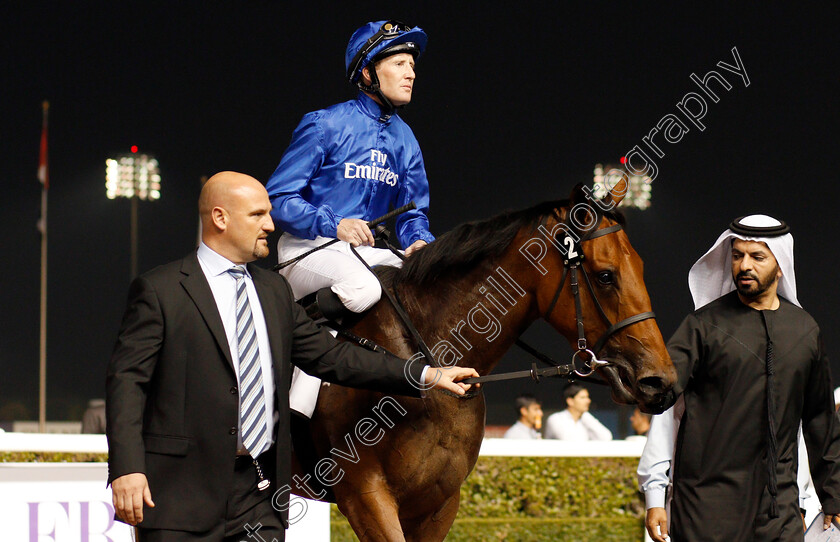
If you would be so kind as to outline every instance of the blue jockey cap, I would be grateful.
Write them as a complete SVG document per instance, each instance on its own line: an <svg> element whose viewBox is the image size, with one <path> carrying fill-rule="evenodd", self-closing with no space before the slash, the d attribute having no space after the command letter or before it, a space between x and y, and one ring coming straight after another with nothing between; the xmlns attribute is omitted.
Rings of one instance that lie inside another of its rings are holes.
<svg viewBox="0 0 840 542"><path fill-rule="evenodd" d="M414 27L395 21L381 21L369 22L355 31L349 41L345 55L345 67L348 80L352 83L357 81L363 68L373 60L399 53L410 53L416 58L425 50L427 42L427 36L421 28Z"/></svg>

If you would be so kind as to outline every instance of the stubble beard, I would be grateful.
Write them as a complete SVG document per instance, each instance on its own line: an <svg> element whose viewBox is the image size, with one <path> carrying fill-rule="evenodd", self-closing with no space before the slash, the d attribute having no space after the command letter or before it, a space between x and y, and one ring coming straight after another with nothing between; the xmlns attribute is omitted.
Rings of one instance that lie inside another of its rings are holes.
<svg viewBox="0 0 840 542"><path fill-rule="evenodd" d="M756 274L746 273L739 273L735 278L735 284L738 294L743 297L749 299L754 299L759 297L768 291L771 286L776 282L779 268L778 263L768 277L766 281L762 281ZM738 282L738 278L743 275L743 276L748 276L756 281L745 287Z"/></svg>
<svg viewBox="0 0 840 542"><path fill-rule="evenodd" d="M263 240L259 238L256 242L253 253L254 259L260 259L264 258L268 256L270 251L268 247L267 241L265 247L259 242Z"/></svg>

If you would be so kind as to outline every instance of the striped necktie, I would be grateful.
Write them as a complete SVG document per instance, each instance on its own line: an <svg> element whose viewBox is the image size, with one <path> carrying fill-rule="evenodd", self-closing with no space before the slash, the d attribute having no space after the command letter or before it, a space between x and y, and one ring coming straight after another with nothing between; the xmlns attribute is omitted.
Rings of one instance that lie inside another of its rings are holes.
<svg viewBox="0 0 840 542"><path fill-rule="evenodd" d="M241 266L235 266L227 271L236 279L236 329L239 359L240 417L241 436L244 445L252 457L256 458L267 449L268 437L265 408L264 386L257 338L251 308L246 290L245 269Z"/></svg>

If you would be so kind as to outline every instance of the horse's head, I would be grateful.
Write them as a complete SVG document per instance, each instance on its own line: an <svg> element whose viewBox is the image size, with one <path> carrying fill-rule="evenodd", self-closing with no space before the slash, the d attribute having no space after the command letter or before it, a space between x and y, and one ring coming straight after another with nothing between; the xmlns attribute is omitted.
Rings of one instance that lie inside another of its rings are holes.
<svg viewBox="0 0 840 542"><path fill-rule="evenodd" d="M653 317L650 301L643 278L643 262L631 245L619 222L619 216L613 211L626 193L627 181L624 177L603 199L595 200L578 185L572 192L569 206L557 209L555 215L545 218L540 232L551 237L555 248L553 265L548 265L548 254L543 261L546 270L538 287L537 301L539 312L579 350L584 346L609 364L596 370L611 384L613 401L626 404L638 404L644 412L659 413L673 404L676 374L660 331ZM588 361L589 354L579 352L577 362ZM585 344L579 341L580 320L582 324ZM579 290L577 304L574 290ZM581 311L577 317L576 303ZM573 287L576 275L578 287Z"/></svg>

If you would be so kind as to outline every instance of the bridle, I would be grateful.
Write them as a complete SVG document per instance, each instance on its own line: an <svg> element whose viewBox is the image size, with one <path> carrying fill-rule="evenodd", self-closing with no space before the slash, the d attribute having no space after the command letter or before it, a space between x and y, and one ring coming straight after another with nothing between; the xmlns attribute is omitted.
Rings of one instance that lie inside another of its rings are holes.
<svg viewBox="0 0 840 542"><path fill-rule="evenodd" d="M655 318L655 312L646 311L613 323L606 314L597 296L585 267L583 266L584 256L581 246L583 242L614 233L623 229L619 223L600 229L595 229L601 222L604 215L590 207L589 212L596 216L593 228L579 235L575 228L567 222L563 222L556 212L552 215L564 226L565 235L556 240L567 249L563 255L564 268L559 284L551 302L542 316L546 321L553 312L566 281L566 276L570 277L570 285L575 305L575 316L577 332L577 350L572 354L571 364L574 373L582 377L590 376L596 369L608 366L611 362L597 358L599 353L611 336L624 328L648 319ZM586 339L578 277L579 272L583 275L585 283L603 321L607 324L607 328L590 350ZM545 215L540 224L544 228L550 215Z"/></svg>

